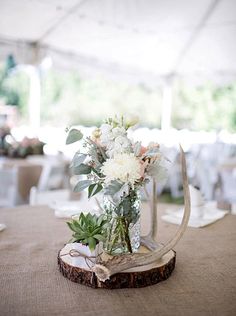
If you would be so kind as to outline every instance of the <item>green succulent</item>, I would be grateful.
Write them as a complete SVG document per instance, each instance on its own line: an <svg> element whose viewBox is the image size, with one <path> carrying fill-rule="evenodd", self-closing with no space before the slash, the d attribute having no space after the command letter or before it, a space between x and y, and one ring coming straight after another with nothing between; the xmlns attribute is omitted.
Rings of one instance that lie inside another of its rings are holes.
<svg viewBox="0 0 236 316"><path fill-rule="evenodd" d="M107 221L103 215L98 216L94 214L88 213L87 214L81 213L78 219L73 219L69 222L66 223L73 232L72 236L74 237L69 241L72 242L79 242L83 244L84 245L88 245L91 251L93 251L98 243L105 240L105 236Z"/></svg>

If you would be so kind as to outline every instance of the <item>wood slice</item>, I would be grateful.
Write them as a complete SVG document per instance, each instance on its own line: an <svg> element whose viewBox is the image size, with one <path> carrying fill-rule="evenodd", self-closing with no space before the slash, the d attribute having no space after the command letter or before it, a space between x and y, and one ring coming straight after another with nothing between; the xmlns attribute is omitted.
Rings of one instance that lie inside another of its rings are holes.
<svg viewBox="0 0 236 316"><path fill-rule="evenodd" d="M104 282L99 281L95 274L88 268L80 267L76 267L71 264L72 259L69 254L67 256L68 250L67 245L59 251L58 256L58 264L60 272L67 278L72 281L81 284L91 287L96 288L116 289L123 288L139 288L148 286L156 284L169 278L171 274L175 267L176 257L175 251L171 250L158 261L148 265L140 267L129 269L121 273L114 275L108 280ZM140 252L147 252L148 250L143 247L140 247Z"/></svg>

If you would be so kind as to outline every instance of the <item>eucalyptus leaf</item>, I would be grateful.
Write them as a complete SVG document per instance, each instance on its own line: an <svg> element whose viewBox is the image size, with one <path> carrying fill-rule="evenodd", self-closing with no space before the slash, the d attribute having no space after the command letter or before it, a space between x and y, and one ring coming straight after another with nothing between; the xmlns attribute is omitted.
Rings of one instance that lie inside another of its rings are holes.
<svg viewBox="0 0 236 316"><path fill-rule="evenodd" d="M87 188L88 187L92 184L92 181L90 180L83 180L81 181L80 181L76 184L74 188L74 192L80 192Z"/></svg>
<svg viewBox="0 0 236 316"><path fill-rule="evenodd" d="M74 156L72 160L71 166L76 167L80 165L82 163L83 163L87 156L88 155L78 152L74 155Z"/></svg>
<svg viewBox="0 0 236 316"><path fill-rule="evenodd" d="M113 195L113 198L114 202L118 204L119 202L120 204L121 199L129 195L129 186L126 182L120 189L120 190Z"/></svg>
<svg viewBox="0 0 236 316"><path fill-rule="evenodd" d="M132 211L132 203L130 199L129 198L125 198L122 203L123 209L123 215L127 217L129 216Z"/></svg>
<svg viewBox="0 0 236 316"><path fill-rule="evenodd" d="M92 169L91 168L91 167L83 163L80 163L82 164L75 166L77 167L73 167L73 173L76 175L81 175L90 174Z"/></svg>
<svg viewBox="0 0 236 316"><path fill-rule="evenodd" d="M114 181L111 181L109 185L105 188L104 193L105 195L109 195L112 196L116 194L121 189L123 185L124 184L116 180L112 180Z"/></svg>
<svg viewBox="0 0 236 316"><path fill-rule="evenodd" d="M105 176L101 173L101 166L96 168L92 167L92 171L101 178Z"/></svg>
<svg viewBox="0 0 236 316"><path fill-rule="evenodd" d="M88 189L88 196L89 198L95 195L103 189L102 185L99 183L95 183L97 184L91 184Z"/></svg>
<svg viewBox="0 0 236 316"><path fill-rule="evenodd" d="M66 144L71 144L80 140L83 138L83 134L78 130L74 128L70 130L66 139Z"/></svg>
<svg viewBox="0 0 236 316"><path fill-rule="evenodd" d="M96 149L93 147L92 147L89 152L90 155L92 160L94 161L97 167L101 167L102 165L103 164L99 161L99 157L98 154L97 149Z"/></svg>

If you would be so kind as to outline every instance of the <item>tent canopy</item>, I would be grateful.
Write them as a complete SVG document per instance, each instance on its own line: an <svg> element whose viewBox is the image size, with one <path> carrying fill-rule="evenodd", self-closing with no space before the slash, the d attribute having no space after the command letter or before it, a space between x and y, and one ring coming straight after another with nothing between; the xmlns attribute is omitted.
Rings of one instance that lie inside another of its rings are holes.
<svg viewBox="0 0 236 316"><path fill-rule="evenodd" d="M9 53L13 53L18 62L27 63L37 63L43 56L50 55L57 66L62 67L76 67L81 70L97 71L143 78L160 78L172 76L208 76L226 78L231 80L236 78L236 0L230 0L128 0L64 0L0 0L0 60L5 58Z"/></svg>

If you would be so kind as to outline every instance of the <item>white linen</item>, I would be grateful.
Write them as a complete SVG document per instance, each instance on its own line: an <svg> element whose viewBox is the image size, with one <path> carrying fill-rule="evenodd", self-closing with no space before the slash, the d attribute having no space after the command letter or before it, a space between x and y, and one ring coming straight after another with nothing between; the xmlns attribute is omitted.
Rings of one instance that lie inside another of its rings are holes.
<svg viewBox="0 0 236 316"><path fill-rule="evenodd" d="M67 201L58 203L54 203L49 206L53 209L54 209L54 213L56 217L61 218L70 218L74 215L80 214L81 212L86 213L90 212L91 213L99 214L99 208L94 199L89 200L85 199L80 199L82 200L71 201Z"/></svg>
<svg viewBox="0 0 236 316"><path fill-rule="evenodd" d="M0 232L3 231L6 227L6 225L5 224L1 224L0 222Z"/></svg>
<svg viewBox="0 0 236 316"><path fill-rule="evenodd" d="M189 221L188 226L191 227L199 228L200 227L204 227L211 224L224 217L228 212L224 210L221 210L217 208L216 202L208 202L203 206L199 209L199 213L197 213L195 209L193 213L191 212ZM166 210L166 214L162 216L162 219L167 222L180 225L182 220L184 210L182 208L176 211L172 210Z"/></svg>
<svg viewBox="0 0 236 316"><path fill-rule="evenodd" d="M218 220L224 217L228 212L223 210L218 209L216 202L212 201L213 202L205 202L200 191L189 184L189 189L191 201L191 211L188 226L197 228L206 226L213 223ZM182 219L183 217L184 209L182 208L176 211L171 210L167 210L165 215L161 216L163 220L174 224L181 224Z"/></svg>
<svg viewBox="0 0 236 316"><path fill-rule="evenodd" d="M231 209L231 213L232 215L236 215L236 204L233 203Z"/></svg>

